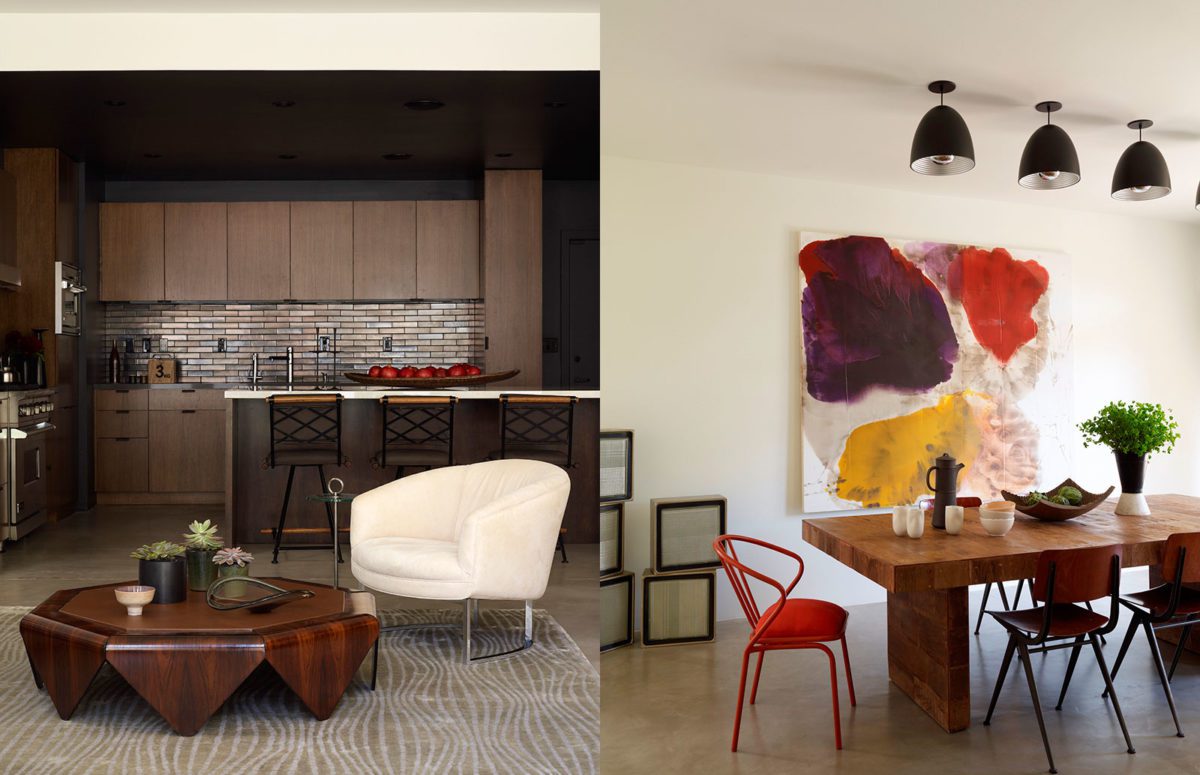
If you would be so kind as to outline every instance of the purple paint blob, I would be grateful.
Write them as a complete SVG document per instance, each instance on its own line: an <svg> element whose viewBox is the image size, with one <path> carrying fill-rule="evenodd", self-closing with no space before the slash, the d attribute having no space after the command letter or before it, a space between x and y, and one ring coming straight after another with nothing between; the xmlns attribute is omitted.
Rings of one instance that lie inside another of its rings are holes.
<svg viewBox="0 0 1200 775"><path fill-rule="evenodd" d="M820 401L851 403L875 387L906 393L924 392L949 379L958 355L958 345L943 298L932 282L915 266L880 238L853 236L807 244L800 253L800 265L807 282L801 301L808 392Z"/></svg>

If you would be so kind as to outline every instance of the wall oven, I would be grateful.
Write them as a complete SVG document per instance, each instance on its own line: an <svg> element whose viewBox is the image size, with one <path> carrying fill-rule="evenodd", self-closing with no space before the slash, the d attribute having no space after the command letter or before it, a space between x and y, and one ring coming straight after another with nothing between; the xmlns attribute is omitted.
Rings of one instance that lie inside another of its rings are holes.
<svg viewBox="0 0 1200 775"><path fill-rule="evenodd" d="M54 426L49 420L53 407L53 390L32 390L4 394L0 402L0 480L0 552L4 541L21 539L47 521L47 441Z"/></svg>
<svg viewBox="0 0 1200 775"><path fill-rule="evenodd" d="M87 289L82 283L82 275L78 267L60 262L55 262L55 301L56 305L55 334L80 336L82 327L82 318L83 296Z"/></svg>

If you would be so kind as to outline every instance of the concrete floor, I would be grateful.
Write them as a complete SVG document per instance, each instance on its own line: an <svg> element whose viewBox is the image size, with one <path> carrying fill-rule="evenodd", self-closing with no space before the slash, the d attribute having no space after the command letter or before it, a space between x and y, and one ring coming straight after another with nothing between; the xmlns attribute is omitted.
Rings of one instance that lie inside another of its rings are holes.
<svg viewBox="0 0 1200 775"><path fill-rule="evenodd" d="M192 519L212 519L219 524L223 521L223 506L99 506L54 524L47 525L16 544L9 543L0 555L0 605L35 606L58 589L107 583L136 578L138 565L128 554L139 545L157 540L179 540ZM599 667L598 576L598 545L567 545L568 563L554 562L546 594L535 606L547 610L579 646L595 667ZM332 584L332 552L316 551L281 551L279 565L270 564L271 547L268 543L242 546L256 556L251 573L256 576L277 576ZM461 609L461 603L414 600L376 593L379 608L431 608L451 606ZM339 583L343 586L359 587L350 572L349 549L344 547ZM495 607L511 607L515 605L498 602Z"/></svg>
<svg viewBox="0 0 1200 775"><path fill-rule="evenodd" d="M1045 773L1046 762L1023 670L1014 662L990 727L981 726L1007 640L1002 628L987 620L979 637L972 637L972 728L948 735L887 680L885 605L879 604L851 608L849 642L858 706L850 707L839 653L844 750L834 750L827 658L817 651L774 652L767 657L756 706L745 706L738 754L729 752L741 656L750 630L744 621L720 622L716 643L647 649L631 646L602 655L602 773L921 773ZM1066 650L1031 657L1057 765L1061 773L1200 773L1200 657L1185 655L1172 684L1186 738L1178 739L1143 636L1138 636L1117 679L1116 688L1137 752L1128 756L1112 706L1100 697L1104 684L1089 651L1081 655L1063 711L1053 711L1070 651ZM1127 620L1123 618L1104 651L1111 668ZM979 596L972 596L972 611L978 610Z"/></svg>

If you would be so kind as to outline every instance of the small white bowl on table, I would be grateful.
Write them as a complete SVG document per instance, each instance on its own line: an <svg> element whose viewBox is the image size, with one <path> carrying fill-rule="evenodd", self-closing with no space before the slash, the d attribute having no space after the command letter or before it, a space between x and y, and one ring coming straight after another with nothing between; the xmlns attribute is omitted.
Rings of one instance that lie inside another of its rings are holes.
<svg viewBox="0 0 1200 775"><path fill-rule="evenodd" d="M985 504L979 507L979 516L980 522L986 532L992 537L1002 537L1010 531L1015 522L1015 510L1011 508L1006 509L998 508L989 508L989 504Z"/></svg>

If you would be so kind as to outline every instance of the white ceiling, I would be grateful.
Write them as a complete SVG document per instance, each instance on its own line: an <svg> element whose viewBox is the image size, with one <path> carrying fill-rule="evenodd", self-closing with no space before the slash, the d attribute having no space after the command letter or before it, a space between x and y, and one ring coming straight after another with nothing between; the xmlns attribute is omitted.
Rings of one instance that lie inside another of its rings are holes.
<svg viewBox="0 0 1200 775"><path fill-rule="evenodd" d="M1140 3L1088 0L903 0L759 0L735 3L724 0L603 0L602 5L602 153L818 179L833 179L879 187L1194 221L1200 223L1194 204L1200 170L1200 60L1195 37L1200 28L1200 4L1191 0L1144 0ZM937 98L925 89L928 81L945 78L959 85L946 100L963 114L973 136L978 165L970 173L939 178L919 175L908 169L909 146L918 121ZM1017 166L1026 139L1045 118L1032 107L1042 100L1059 100L1065 107L1054 117L1072 136L1080 156L1082 182L1062 191L1030 191L1017 186ZM1114 202L1110 197L1111 172L1121 152L1137 135L1124 124L1138 117L1156 121L1145 137L1161 149L1172 173L1173 193L1152 202Z"/></svg>
<svg viewBox="0 0 1200 775"><path fill-rule="evenodd" d="M411 13L415 12L452 13L466 12L501 13L538 12L593 13L598 10L599 0L0 0L0 13Z"/></svg>

